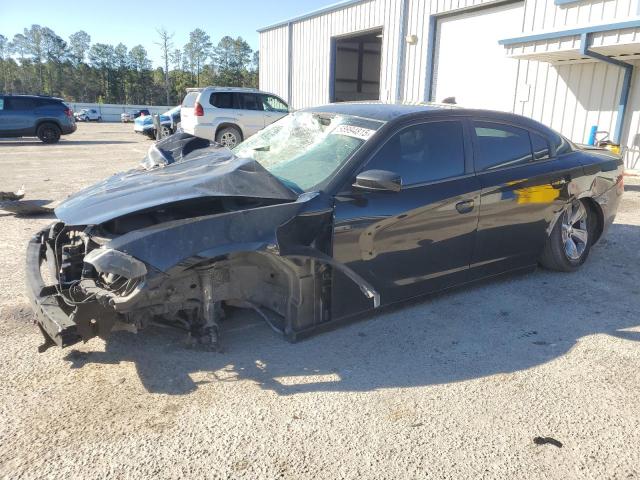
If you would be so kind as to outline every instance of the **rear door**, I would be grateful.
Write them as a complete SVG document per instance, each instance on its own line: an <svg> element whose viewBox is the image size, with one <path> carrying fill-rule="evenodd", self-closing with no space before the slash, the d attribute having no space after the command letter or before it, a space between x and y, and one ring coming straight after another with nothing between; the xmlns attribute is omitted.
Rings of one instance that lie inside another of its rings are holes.
<svg viewBox="0 0 640 480"><path fill-rule="evenodd" d="M266 94L260 94L264 112L264 124L266 126L278 120L289 113L288 105L282 100L274 95Z"/></svg>
<svg viewBox="0 0 640 480"><path fill-rule="evenodd" d="M5 97L0 95L0 137L3 135L7 135L9 132L8 127L9 129L9 121L8 123L9 114L7 110L8 105L5 105Z"/></svg>
<svg viewBox="0 0 640 480"><path fill-rule="evenodd" d="M35 135L35 118L34 111L36 104L34 99L26 97L21 97L5 96L4 100L2 120L2 129L5 135Z"/></svg>
<svg viewBox="0 0 640 480"><path fill-rule="evenodd" d="M548 226L570 198L569 185L571 179L581 174L581 166L570 158L560 159L553 156L549 139L545 134L515 125L478 118L472 124L475 169L481 186L479 222L471 269L472 279L484 277L536 264L545 244Z"/></svg>
<svg viewBox="0 0 640 480"><path fill-rule="evenodd" d="M240 98L241 115L241 119L244 137L247 138L264 128L265 124L265 119L262 100L261 96L254 93L240 92L236 94Z"/></svg>
<svg viewBox="0 0 640 480"><path fill-rule="evenodd" d="M336 196L333 248L334 258L353 270L373 285L381 295L381 304L388 304L418 295L439 290L465 281L472 255L478 216L479 185L472 171L471 149L463 120L440 120L410 125L393 134L361 170L385 170L394 172L402 176L402 190L398 192L360 191L351 187L346 191ZM355 314L370 307L368 300L356 293L354 284L340 273L334 272L332 308L334 318Z"/></svg>

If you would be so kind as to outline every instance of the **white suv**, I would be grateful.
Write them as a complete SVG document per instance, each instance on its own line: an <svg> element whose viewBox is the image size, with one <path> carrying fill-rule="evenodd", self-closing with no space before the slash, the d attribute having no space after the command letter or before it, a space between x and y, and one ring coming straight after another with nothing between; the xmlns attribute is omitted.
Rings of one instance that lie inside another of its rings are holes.
<svg viewBox="0 0 640 480"><path fill-rule="evenodd" d="M195 136L215 141L230 148L234 147L245 139L289 113L289 107L284 101L275 95L248 88L222 87L210 87L200 88L189 88L181 106L181 126L185 132Z"/></svg>

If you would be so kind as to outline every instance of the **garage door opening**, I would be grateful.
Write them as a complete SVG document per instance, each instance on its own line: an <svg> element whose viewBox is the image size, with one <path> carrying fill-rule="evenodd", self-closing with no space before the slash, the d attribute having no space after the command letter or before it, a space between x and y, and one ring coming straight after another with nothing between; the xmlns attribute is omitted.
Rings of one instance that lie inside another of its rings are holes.
<svg viewBox="0 0 640 480"><path fill-rule="evenodd" d="M351 36L344 38L334 39L334 73L332 81L333 92L331 101L338 102L368 100L380 100L380 82L382 35L382 29L357 36Z"/></svg>
<svg viewBox="0 0 640 480"><path fill-rule="evenodd" d="M471 108L481 108L505 111L512 111L516 86L518 62L507 57L503 47L497 43L499 39L516 36L524 14L524 2L518 2L491 7L483 7L468 12L445 16L437 21L436 29L432 100L440 102L449 97L453 97L460 106Z"/></svg>

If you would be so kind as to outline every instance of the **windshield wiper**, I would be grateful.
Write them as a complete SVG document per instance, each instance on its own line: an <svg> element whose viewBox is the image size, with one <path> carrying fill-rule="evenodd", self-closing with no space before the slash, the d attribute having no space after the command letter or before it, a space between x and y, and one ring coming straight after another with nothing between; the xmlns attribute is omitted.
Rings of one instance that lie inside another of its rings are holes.
<svg viewBox="0 0 640 480"><path fill-rule="evenodd" d="M260 152L266 151L270 151L270 145L264 145L266 146L259 147L252 149L255 151L262 151Z"/></svg>

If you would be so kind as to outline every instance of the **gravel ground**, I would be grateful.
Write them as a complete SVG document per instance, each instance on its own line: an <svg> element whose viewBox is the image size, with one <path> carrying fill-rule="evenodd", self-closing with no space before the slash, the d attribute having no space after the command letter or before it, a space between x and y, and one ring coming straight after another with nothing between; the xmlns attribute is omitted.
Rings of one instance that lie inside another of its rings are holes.
<svg viewBox="0 0 640 480"><path fill-rule="evenodd" d="M627 177L627 191L616 222L605 239L593 248L588 263L576 274L538 272L484 284L379 313L372 318L292 345L281 339L251 313L236 314L224 326L225 353L194 352L181 347L181 336L171 330L150 330L139 336L117 332L108 343L95 339L74 349L35 352L41 341L24 295L24 248L30 235L51 220L0 216L0 478L394 478L586 478L640 478L640 226L640 180ZM0 141L0 190L16 189L24 182L28 198L59 201L72 192L117 171L135 166L151 142L131 133L131 125L81 124L77 133L50 147L35 141ZM563 445L535 445L536 436L553 437Z"/></svg>

